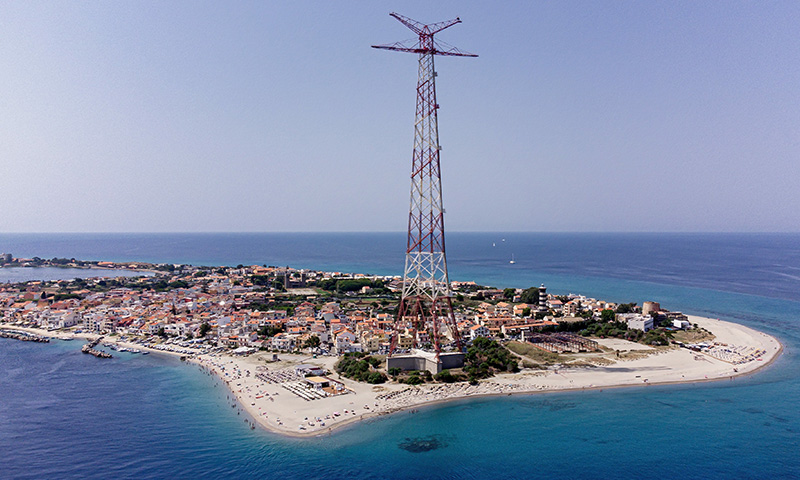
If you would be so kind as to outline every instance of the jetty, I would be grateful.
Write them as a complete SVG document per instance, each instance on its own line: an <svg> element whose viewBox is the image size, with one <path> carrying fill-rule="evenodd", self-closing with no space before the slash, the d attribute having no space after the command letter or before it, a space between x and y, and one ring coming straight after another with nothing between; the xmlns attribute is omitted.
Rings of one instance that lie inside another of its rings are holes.
<svg viewBox="0 0 800 480"><path fill-rule="evenodd" d="M97 350L92 347L96 346L99 341L100 340L86 344L81 348L81 352L83 353L92 355L98 358L113 358L111 354L98 350Z"/></svg>
<svg viewBox="0 0 800 480"><path fill-rule="evenodd" d="M9 338L18 340L22 341L26 341L42 343L49 343L50 339L46 337L38 335L26 333L26 332L0 330L0 338Z"/></svg>

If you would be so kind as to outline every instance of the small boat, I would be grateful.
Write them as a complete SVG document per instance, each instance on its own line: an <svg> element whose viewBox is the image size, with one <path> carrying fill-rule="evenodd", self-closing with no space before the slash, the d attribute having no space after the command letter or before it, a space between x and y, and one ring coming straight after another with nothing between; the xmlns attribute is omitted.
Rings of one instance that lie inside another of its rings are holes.
<svg viewBox="0 0 800 480"><path fill-rule="evenodd" d="M510 264L514 264L516 263L514 257L513 253L512 252L512 257L510 261L509 262Z"/></svg>

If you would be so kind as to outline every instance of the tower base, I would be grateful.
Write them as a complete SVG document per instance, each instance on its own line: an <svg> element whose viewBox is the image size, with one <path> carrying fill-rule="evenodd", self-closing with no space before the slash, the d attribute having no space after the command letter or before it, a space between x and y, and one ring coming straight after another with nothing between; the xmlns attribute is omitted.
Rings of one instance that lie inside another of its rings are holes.
<svg viewBox="0 0 800 480"><path fill-rule="evenodd" d="M387 358L387 369L392 368L399 368L404 371L409 371L414 370L421 371L425 370L435 375L446 369L463 368L465 360L465 354L460 352L440 352L438 362L435 353L425 352L421 350L413 350L410 354L395 355Z"/></svg>

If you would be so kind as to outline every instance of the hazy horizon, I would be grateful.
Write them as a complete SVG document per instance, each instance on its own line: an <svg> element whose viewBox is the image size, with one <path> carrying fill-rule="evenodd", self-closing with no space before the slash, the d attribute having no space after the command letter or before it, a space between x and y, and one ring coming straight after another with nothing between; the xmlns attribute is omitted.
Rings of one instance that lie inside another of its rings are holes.
<svg viewBox="0 0 800 480"><path fill-rule="evenodd" d="M22 231L0 232L0 235L124 235L154 235L211 234L215 235L260 234L399 234L406 235L406 230L344 231L324 231L320 230L292 231L285 231L37 231ZM524 231L502 230L457 230L447 229L446 233L469 234L574 234L600 234L651 235L668 234L707 235L725 234L736 235L798 235L800 231L665 231L565 231Z"/></svg>

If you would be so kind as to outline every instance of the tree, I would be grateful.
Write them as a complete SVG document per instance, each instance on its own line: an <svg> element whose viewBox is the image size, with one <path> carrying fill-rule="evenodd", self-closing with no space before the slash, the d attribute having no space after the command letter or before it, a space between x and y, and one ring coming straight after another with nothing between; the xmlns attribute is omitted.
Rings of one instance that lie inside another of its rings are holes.
<svg viewBox="0 0 800 480"><path fill-rule="evenodd" d="M505 371L514 372L518 371L518 364L517 360L506 348L494 341L482 337L478 337L469 348L465 357L465 361L464 372L468 374L470 381L489 377L498 371Z"/></svg>
<svg viewBox="0 0 800 480"><path fill-rule="evenodd" d="M319 347L321 343L320 339L317 335L312 335L306 340L304 344L305 348L313 349Z"/></svg>
<svg viewBox="0 0 800 480"><path fill-rule="evenodd" d="M446 369L434 376L436 381L446 383L452 383L458 380L449 370Z"/></svg>
<svg viewBox="0 0 800 480"><path fill-rule="evenodd" d="M342 356L335 365L334 368L340 375L359 381L375 384L385 382L387 377L382 373L371 369L376 365L381 364L376 358L368 356L359 352L350 352Z"/></svg>
<svg viewBox="0 0 800 480"><path fill-rule="evenodd" d="M203 322L199 328L199 332L198 333L199 337L205 337L210 330L211 330L211 326L206 322Z"/></svg>
<svg viewBox="0 0 800 480"><path fill-rule="evenodd" d="M611 322L615 321L616 317L614 311L610 309L605 309L601 311L601 320L604 322Z"/></svg>
<svg viewBox="0 0 800 480"><path fill-rule="evenodd" d="M634 312L637 305L636 303L627 303L625 304L619 304L616 310L616 313L630 313Z"/></svg>
<svg viewBox="0 0 800 480"><path fill-rule="evenodd" d="M157 331L157 335L163 338L166 338L167 336L164 327L159 327L159 328Z"/></svg>
<svg viewBox="0 0 800 480"><path fill-rule="evenodd" d="M516 289L512 288L505 288L503 291L503 296L505 299L512 300L515 295L516 291Z"/></svg>
<svg viewBox="0 0 800 480"><path fill-rule="evenodd" d="M367 377L367 383L374 384L379 384L384 383L387 379L387 378L384 374L380 372L375 371L370 373Z"/></svg>
<svg viewBox="0 0 800 480"><path fill-rule="evenodd" d="M522 311L522 316L525 317L529 317L531 314L531 308L529 307L525 307Z"/></svg>
<svg viewBox="0 0 800 480"><path fill-rule="evenodd" d="M520 296L521 302L529 304L535 305L539 303L539 287L531 287L524 290Z"/></svg>
<svg viewBox="0 0 800 480"><path fill-rule="evenodd" d="M280 326L269 325L265 325L260 328L257 332L259 336L266 337L271 337L283 331L283 327L279 325Z"/></svg>

